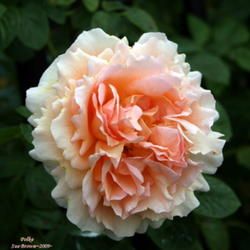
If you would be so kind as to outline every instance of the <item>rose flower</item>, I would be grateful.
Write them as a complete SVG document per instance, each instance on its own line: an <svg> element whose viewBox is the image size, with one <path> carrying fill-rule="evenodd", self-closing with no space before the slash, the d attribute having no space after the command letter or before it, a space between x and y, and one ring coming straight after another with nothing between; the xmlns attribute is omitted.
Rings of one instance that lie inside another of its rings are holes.
<svg viewBox="0 0 250 250"><path fill-rule="evenodd" d="M129 46L126 38L121 39L107 34L99 28L82 33L65 53L56 58L40 79L39 85L27 91L26 105L32 114L28 121L35 127L32 134L34 149L29 153L33 158L43 163L46 169L54 178L57 184L51 194L59 205L66 208L68 219L82 230L105 234L113 238L122 238L146 231L149 225L159 227L165 219L171 219L175 216L185 216L198 206L199 202L193 192L197 190L208 191L209 187L202 173L213 174L222 161L222 149L225 141L219 138L223 135L210 130L219 113L215 109L215 101L210 91L201 88L201 74L196 71L190 71L190 66L185 61L185 54L177 54L177 45L169 40L161 33L145 33L133 46Z"/></svg>

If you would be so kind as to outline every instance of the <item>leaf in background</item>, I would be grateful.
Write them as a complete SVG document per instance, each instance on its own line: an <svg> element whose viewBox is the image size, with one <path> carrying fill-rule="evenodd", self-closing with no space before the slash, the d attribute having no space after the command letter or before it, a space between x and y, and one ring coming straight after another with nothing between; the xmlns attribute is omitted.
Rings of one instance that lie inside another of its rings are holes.
<svg viewBox="0 0 250 250"><path fill-rule="evenodd" d="M4 49L9 46L9 45L14 39L17 33L17 29L19 22L19 14L18 10L14 7L9 7L3 14L0 18L0 49Z"/></svg>
<svg viewBox="0 0 250 250"><path fill-rule="evenodd" d="M3 144L4 144L17 138L20 136L20 131L19 126L10 126L8 127L0 128L0 145Z"/></svg>
<svg viewBox="0 0 250 250"><path fill-rule="evenodd" d="M0 188L1 192L0 199L1 206L0 207L0 219L1 223L0 230L0 242L11 241L15 238L18 232L22 217L24 212L25 204L25 195L23 181L20 179L14 179L10 182L9 180L3 181L2 179L0 183Z"/></svg>
<svg viewBox="0 0 250 250"><path fill-rule="evenodd" d="M238 198L232 189L222 181L214 177L208 176L206 178L210 187L210 191L201 193L197 193L197 198L198 198L200 202L200 206L195 210L195 213L208 217L215 218L224 218L232 214L239 208L241 204Z"/></svg>
<svg viewBox="0 0 250 250"><path fill-rule="evenodd" d="M70 16L71 23L73 28L80 32L82 32L82 30L87 29L90 27L90 24L92 16L93 16L92 13L88 12L85 8L81 7L82 8L78 8L72 11L72 14ZM71 43L71 38L70 41ZM70 43L69 44L70 46Z"/></svg>
<svg viewBox="0 0 250 250"><path fill-rule="evenodd" d="M29 169L29 168L33 166L35 162L27 155L29 154L24 154L20 152L15 152L14 158L12 154L6 154L0 155L1 169L0 174L0 178L6 178L14 176L18 176L19 177L24 175Z"/></svg>
<svg viewBox="0 0 250 250"><path fill-rule="evenodd" d="M228 115L226 111L220 103L216 102L216 108L219 113L220 116L218 120L214 123L213 128L213 130L220 132L225 135L225 139L228 141L229 141L232 135L231 123Z"/></svg>
<svg viewBox="0 0 250 250"><path fill-rule="evenodd" d="M250 171L250 146L248 146L240 148L237 152L237 159L239 164L242 164L240 165L247 167Z"/></svg>
<svg viewBox="0 0 250 250"><path fill-rule="evenodd" d="M241 48L237 48L231 51L228 56L238 64L238 66L242 68L242 69L250 72L250 49L242 47Z"/></svg>
<svg viewBox="0 0 250 250"><path fill-rule="evenodd" d="M103 1L102 4L102 8L106 11L115 11L124 10L128 8L128 7L123 4L122 2L114 1Z"/></svg>
<svg viewBox="0 0 250 250"><path fill-rule="evenodd" d="M54 6L48 6L47 10L47 14L49 18L53 21L58 24L64 24L66 20L66 13L65 9L56 7Z"/></svg>
<svg viewBox="0 0 250 250"><path fill-rule="evenodd" d="M249 32L247 28L248 27L245 27L243 23L240 23L235 20L231 19L226 19L228 20L222 20L224 21L219 24L215 25L214 32L213 31L214 41L216 45L214 47L220 55L227 52L231 53L228 51L233 47L240 45L248 41L249 37Z"/></svg>
<svg viewBox="0 0 250 250"><path fill-rule="evenodd" d="M187 54L191 53L198 52L201 50L201 47L193 42L191 39L185 38L177 38L174 40L178 45L178 49L179 53L189 53Z"/></svg>
<svg viewBox="0 0 250 250"><path fill-rule="evenodd" d="M197 238L195 234L191 225L186 220L182 218L183 219L175 219L172 221L167 220L159 229L154 229L150 228L148 231L148 235L159 248L165 250L165 249L178 250L195 250L202 249L197 242Z"/></svg>
<svg viewBox="0 0 250 250"><path fill-rule="evenodd" d="M30 144L32 144L33 137L32 136L32 129L31 125L27 124L20 124L20 127L21 133L26 141Z"/></svg>
<svg viewBox="0 0 250 250"><path fill-rule="evenodd" d="M57 206L56 205L51 196L51 192L55 185L55 183L52 177L47 173L43 167L43 166L39 165L30 169L26 176L25 181L27 194L29 199L34 206L38 208L54 208Z"/></svg>
<svg viewBox="0 0 250 250"><path fill-rule="evenodd" d="M190 64L192 68L192 69L199 70L207 79L211 80L216 83L220 84L227 85L229 84L230 76L230 72L228 67L219 57L209 54L205 53L201 53L194 56L190 57Z"/></svg>
<svg viewBox="0 0 250 250"><path fill-rule="evenodd" d="M140 29L145 32L152 31L157 31L158 29L156 24L153 18L149 13L142 9L136 8L132 7L134 8L130 8L124 12L124 16L132 23Z"/></svg>
<svg viewBox="0 0 250 250"><path fill-rule="evenodd" d="M208 40L210 36L210 29L208 25L203 21L199 18L195 16L191 15L189 15L188 18L188 27L191 34L195 42L200 45L204 45Z"/></svg>
<svg viewBox="0 0 250 250"><path fill-rule="evenodd" d="M53 5L64 6L68 6L74 3L76 0L49 0L50 4Z"/></svg>
<svg viewBox="0 0 250 250"><path fill-rule="evenodd" d="M91 26L94 27L99 27L101 28L108 33L115 35L117 35L121 34L122 30L122 25L123 21L121 16L119 14L115 13L110 13L102 11L99 11L94 14L91 22Z"/></svg>
<svg viewBox="0 0 250 250"><path fill-rule="evenodd" d="M60 222L62 218L62 213L61 215L60 210L41 210L29 209L31 210L27 210L22 219L22 223L27 226L30 227L38 229L52 229L56 227ZM37 197L38 199L40 198L38 197Z"/></svg>
<svg viewBox="0 0 250 250"><path fill-rule="evenodd" d="M224 250L228 250L229 248L229 234L226 227L223 223L222 221L213 219L205 219L207 220L202 220L201 225L200 223L201 227L202 233L204 237L209 250L219 250L217 249Z"/></svg>
<svg viewBox="0 0 250 250"><path fill-rule="evenodd" d="M15 39L10 45L7 49L6 51L10 57L11 57L13 61L20 62L25 62L32 59L33 56L35 55L34 50L26 46L21 42L17 39Z"/></svg>
<svg viewBox="0 0 250 250"><path fill-rule="evenodd" d="M0 19L5 12L7 8L5 7L6 6L0 3Z"/></svg>
<svg viewBox="0 0 250 250"><path fill-rule="evenodd" d="M31 114L31 112L24 106L19 106L16 110L18 114L27 119Z"/></svg>
<svg viewBox="0 0 250 250"><path fill-rule="evenodd" d="M49 28L48 19L46 14L43 8L37 4L36 4L31 3L26 5L20 9L20 24L18 28L18 37L22 43L28 47L35 49L40 49L44 46L45 46L48 40L49 32Z"/></svg>
<svg viewBox="0 0 250 250"><path fill-rule="evenodd" d="M93 12L97 10L99 5L99 0L82 0L83 3L87 10L90 10L88 11Z"/></svg>

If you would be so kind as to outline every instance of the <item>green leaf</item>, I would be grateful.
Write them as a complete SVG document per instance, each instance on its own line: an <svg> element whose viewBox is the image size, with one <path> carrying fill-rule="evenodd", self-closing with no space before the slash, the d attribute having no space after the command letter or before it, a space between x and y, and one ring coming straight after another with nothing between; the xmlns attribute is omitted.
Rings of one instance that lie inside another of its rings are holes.
<svg viewBox="0 0 250 250"><path fill-rule="evenodd" d="M228 52L232 47L238 46L248 41L249 37L249 32L247 28L243 24L236 21L232 19L227 19L225 20L224 21L220 23L215 25L213 36L214 36L214 40L216 45L215 47L218 53L221 54Z"/></svg>
<svg viewBox="0 0 250 250"><path fill-rule="evenodd" d="M0 242L11 241L15 238L20 226L21 220L24 212L25 204L25 194L23 186L23 181L20 179L13 179L12 181L9 180L5 181L1 180L0 184L0 188L1 192L0 199L1 206L0 207L0 217L1 225L5 225L0 227Z"/></svg>
<svg viewBox="0 0 250 250"><path fill-rule="evenodd" d="M0 174L0 178L5 178L15 176L23 176L29 168L33 166L34 165L34 161L26 154L21 153L17 151L15 154L15 157L12 157L14 156L8 154L0 155L1 169Z"/></svg>
<svg viewBox="0 0 250 250"><path fill-rule="evenodd" d="M239 164L242 164L240 165L247 167L250 171L250 146L246 146L241 148L237 151L237 159Z"/></svg>
<svg viewBox="0 0 250 250"><path fill-rule="evenodd" d="M50 19L56 23L60 24L64 24L66 19L66 13L65 9L56 7L54 6L49 6L47 10L47 14Z"/></svg>
<svg viewBox="0 0 250 250"><path fill-rule="evenodd" d="M110 13L102 11L99 11L94 14L91 22L91 26L94 27L99 27L106 31L106 32L110 34L117 35L121 34L122 29L119 27L121 27L123 22L122 18L119 14L115 13Z"/></svg>
<svg viewBox="0 0 250 250"><path fill-rule="evenodd" d="M13 61L20 62L24 62L30 60L35 55L34 50L24 45L17 39L15 39L8 48L7 50L8 55L12 58Z"/></svg>
<svg viewBox="0 0 250 250"><path fill-rule="evenodd" d="M76 0L49 0L52 5L63 6L68 6L74 3Z"/></svg>
<svg viewBox="0 0 250 250"><path fill-rule="evenodd" d="M56 205L51 196L51 192L55 185L55 183L53 179L45 170L40 164L39 166L33 167L26 176L25 181L28 198L33 205L34 206L38 208L52 208L56 207Z"/></svg>
<svg viewBox="0 0 250 250"><path fill-rule="evenodd" d="M179 38L175 39L175 40L178 45L178 51L181 53L190 53L199 52L201 49L201 47L195 43L190 39L186 38Z"/></svg>
<svg viewBox="0 0 250 250"><path fill-rule="evenodd" d="M228 67L219 57L209 54L205 53L201 53L194 56L190 57L190 63L193 69L198 70L203 74L204 74L205 78L219 84L227 85L229 84L230 76L230 72Z"/></svg>
<svg viewBox="0 0 250 250"><path fill-rule="evenodd" d="M20 24L18 28L18 37L22 43L28 47L35 49L40 49L44 46L45 46L48 40L49 30L49 28L47 16L43 8L37 4L33 4L31 3L27 5L20 9L21 15L20 13L21 17Z"/></svg>
<svg viewBox="0 0 250 250"><path fill-rule="evenodd" d="M186 221L188 220L184 219L175 219L172 221L167 220L159 229L154 229L150 228L148 231L148 235L159 248L165 250L165 249L178 250L196 250L201 249L201 248L197 242L197 238L191 224Z"/></svg>
<svg viewBox="0 0 250 250"><path fill-rule="evenodd" d="M210 250L219 250L217 249L224 250L228 250L229 248L229 234L225 225L219 220L211 219L206 219L208 220L203 220L201 223L201 230L204 237L207 245Z"/></svg>
<svg viewBox="0 0 250 250"><path fill-rule="evenodd" d="M240 67L245 70L250 72L250 49L242 47L241 48L237 48L233 50L229 53L229 57L237 63L239 67Z"/></svg>
<svg viewBox="0 0 250 250"><path fill-rule="evenodd" d="M17 33L17 28L19 21L19 14L18 10L14 7L10 7L4 12L0 19L0 50L1 48L3 49L9 46L9 45L14 39Z"/></svg>
<svg viewBox="0 0 250 250"><path fill-rule="evenodd" d="M204 45L208 40L210 36L210 29L208 25L203 21L195 16L191 15L189 15L188 18L188 24L189 30L195 42L200 45Z"/></svg>
<svg viewBox="0 0 250 250"><path fill-rule="evenodd" d="M29 209L24 215L23 220L22 218L22 223L27 226L38 229L52 229L56 227L60 222L62 218L62 213L61 215L60 210L41 210Z"/></svg>
<svg viewBox="0 0 250 250"><path fill-rule="evenodd" d="M10 126L8 127L0 128L0 145L8 142L19 137L20 135L20 130L18 126Z"/></svg>
<svg viewBox="0 0 250 250"><path fill-rule="evenodd" d="M0 18L1 18L3 14L4 14L7 9L8 8L4 7L6 6L0 3Z"/></svg>
<svg viewBox="0 0 250 250"><path fill-rule="evenodd" d="M124 12L124 16L133 24L143 31L147 32L150 31L157 31L158 29L156 24L153 18L149 13L144 10L138 8L132 7L134 8L129 8L128 10Z"/></svg>
<svg viewBox="0 0 250 250"><path fill-rule="evenodd" d="M90 10L88 11L93 12L97 10L99 5L99 0L82 0L83 3L87 10Z"/></svg>
<svg viewBox="0 0 250 250"><path fill-rule="evenodd" d="M211 190L205 193L197 193L197 198L198 198L200 202L200 206L195 210L195 213L208 217L215 218L224 218L232 214L239 208L241 204L238 198L232 189L228 186L222 181L214 177L211 177L207 176L206 179L208 182Z"/></svg>
<svg viewBox="0 0 250 250"><path fill-rule="evenodd" d="M216 108L219 113L220 117L219 118L215 123L213 127L213 130L220 132L225 135L225 137L227 141L230 140L230 139L232 135L231 123L228 115L226 111L221 104L217 102L216 104Z"/></svg>
<svg viewBox="0 0 250 250"><path fill-rule="evenodd" d="M103 1L102 4L102 8L106 11L118 11L127 9L128 7L123 4L122 2L112 1Z"/></svg>
<svg viewBox="0 0 250 250"><path fill-rule="evenodd" d="M20 127L21 133L26 141L31 144L32 144L33 137L32 136L32 129L31 125L27 124L20 124Z"/></svg>
<svg viewBox="0 0 250 250"><path fill-rule="evenodd" d="M24 106L19 106L16 110L18 114L25 118L28 118L31 114L31 112Z"/></svg>

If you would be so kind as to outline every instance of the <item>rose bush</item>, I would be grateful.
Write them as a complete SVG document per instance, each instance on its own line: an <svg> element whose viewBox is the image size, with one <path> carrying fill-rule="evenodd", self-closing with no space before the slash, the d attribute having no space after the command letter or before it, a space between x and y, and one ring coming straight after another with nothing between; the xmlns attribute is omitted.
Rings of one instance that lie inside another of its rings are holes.
<svg viewBox="0 0 250 250"><path fill-rule="evenodd" d="M210 129L219 115L215 109L215 101L210 91L201 88L201 73L190 70L189 64L185 62L185 54L177 54L177 45L167 39L163 33L145 33L133 46L129 46L126 38L121 39L107 34L99 28L82 33L64 54L56 58L40 79L39 85L27 91L26 105L32 114L28 121L35 127L33 131L33 142L34 148L30 153L33 158L44 163L45 167L58 183L51 194L59 205L67 208L67 218L83 231L89 231L106 234L113 238L120 238L134 235L135 232L145 232L148 226L159 227L165 219L171 219L175 216L185 216L198 206L199 202L193 192L197 190L208 191L209 187L202 175L204 173L213 174L222 161L222 149L225 141L219 138L223 135Z"/></svg>

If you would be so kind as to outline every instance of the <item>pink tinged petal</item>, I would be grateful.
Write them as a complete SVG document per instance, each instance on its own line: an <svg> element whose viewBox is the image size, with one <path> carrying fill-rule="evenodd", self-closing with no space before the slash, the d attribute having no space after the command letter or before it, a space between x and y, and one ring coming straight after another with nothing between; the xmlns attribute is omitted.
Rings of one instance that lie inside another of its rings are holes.
<svg viewBox="0 0 250 250"><path fill-rule="evenodd" d="M76 145L71 143L71 139L73 134L73 129L71 124L70 126L69 112L65 109L63 109L59 115L52 121L50 129L52 135L55 141L58 148L63 150L63 154L66 159L70 161L71 161L71 165L76 168L82 169L86 167L79 154L79 153L78 149Z"/></svg>
<svg viewBox="0 0 250 250"><path fill-rule="evenodd" d="M190 188L193 190L197 190L201 191L206 192L210 190L210 188L206 180L201 173L197 175L196 179L192 184Z"/></svg>
<svg viewBox="0 0 250 250"><path fill-rule="evenodd" d="M179 174L178 174L170 168L168 166L156 161L150 160L146 160L147 165L150 167L153 174L153 175L157 175L164 176L166 179L166 185L169 185L177 181L180 176Z"/></svg>
<svg viewBox="0 0 250 250"><path fill-rule="evenodd" d="M124 145L122 144L118 144L117 146L113 146L113 147L107 145L107 144L100 141L99 140L96 144L95 152L105 156L109 157L111 161L115 167L119 164L122 154L124 147Z"/></svg>
<svg viewBox="0 0 250 250"><path fill-rule="evenodd" d="M135 91L146 95L153 96L159 96L163 95L171 89L173 85L178 84L179 84L180 80L176 78L172 77L168 75L155 75L147 77L146 77L139 80L135 81L128 86L128 88L131 92Z"/></svg>
<svg viewBox="0 0 250 250"><path fill-rule="evenodd" d="M94 56L98 55L104 51L105 49L109 48L113 50L116 45L120 40L120 39L114 36L111 36L106 33L101 29L100 28L96 28L91 30L82 32L77 38L76 40L69 49L69 50L74 51L78 49L78 48L87 53Z"/></svg>
<svg viewBox="0 0 250 250"><path fill-rule="evenodd" d="M120 200L126 197L127 193L120 187L114 181L110 173L107 173L107 175L104 181L104 186L105 196L108 201L115 200Z"/></svg>
<svg viewBox="0 0 250 250"><path fill-rule="evenodd" d="M93 213L101 199L101 197L96 188L94 184L93 175L92 170L88 171L83 180L82 185L82 192L83 202L87 204L90 210L90 213Z"/></svg>
<svg viewBox="0 0 250 250"><path fill-rule="evenodd" d="M116 184L112 185L110 196L110 200L113 201L117 201L117 200L119 201L126 197L127 195L127 193Z"/></svg>
<svg viewBox="0 0 250 250"><path fill-rule="evenodd" d="M90 57L88 61L87 69L88 73L89 76L96 77L101 70L107 65L107 62L104 60L100 58L96 57Z"/></svg>
<svg viewBox="0 0 250 250"><path fill-rule="evenodd" d="M169 117L166 119L173 121L174 121L180 124L184 129L193 134L197 133L200 129L197 125L193 124L190 122L186 120L179 118Z"/></svg>
<svg viewBox="0 0 250 250"><path fill-rule="evenodd" d="M151 58L145 57L147 58L135 59L130 59L126 65L113 65L109 67L105 70L103 70L99 77L98 81L108 83L106 84L112 83L119 93L121 97L127 96L131 94L132 95L136 94L133 89L130 91L128 84L131 85L133 81L135 81L144 78L153 74L159 74L164 70L162 65L158 61Z"/></svg>
<svg viewBox="0 0 250 250"><path fill-rule="evenodd" d="M97 94L98 98L98 101L100 105L103 105L105 100L106 94L106 87L102 82L100 85L99 83L98 90L98 96Z"/></svg>
<svg viewBox="0 0 250 250"><path fill-rule="evenodd" d="M215 153L211 152L207 154L204 154L206 155L200 153L196 154L190 154L190 158L200 166L202 170L202 172L209 174L215 174L215 171L216 173L218 167L222 164L223 160L223 155L222 153L218 154L213 154Z"/></svg>
<svg viewBox="0 0 250 250"><path fill-rule="evenodd" d="M67 166L65 170L65 179L69 187L72 189L80 188L82 184L82 181L85 175L85 171L81 171L77 169L74 169L69 166Z"/></svg>
<svg viewBox="0 0 250 250"><path fill-rule="evenodd" d="M189 139L192 140L193 143L189 150L191 153L196 154L200 153L205 155L211 152L215 154L220 154L225 143L225 140L221 139L218 138L222 136L222 134L215 132L212 131L208 134L207 134L200 132L196 134L192 134L188 135Z"/></svg>
<svg viewBox="0 0 250 250"><path fill-rule="evenodd" d="M107 61L111 61L110 60L114 53L113 53L112 49L108 48L105 48L98 56L98 58L100 58Z"/></svg>
<svg viewBox="0 0 250 250"><path fill-rule="evenodd" d="M132 195L136 194L136 186L132 178L128 176L126 176L111 172L110 174L111 174L113 181L119 185L121 189L125 191L128 195Z"/></svg>
<svg viewBox="0 0 250 250"><path fill-rule="evenodd" d="M34 149L30 151L30 155L35 159L39 161L44 161L55 162L59 161L63 158L61 153L56 144L53 137L49 131L50 131L51 121L52 120L54 115L51 111L52 110L44 110L44 115L41 119L40 117L38 125L32 132Z"/></svg>
<svg viewBox="0 0 250 250"><path fill-rule="evenodd" d="M125 214L127 215L126 217L130 214L133 209L135 209L140 199L140 197L136 196L127 196L124 200L123 198L122 204L124 208Z"/></svg>
<svg viewBox="0 0 250 250"><path fill-rule="evenodd" d="M71 191L68 197L67 217L72 223L76 225L83 231L90 231L98 233L101 233L103 230L103 225L97 223L95 219L90 217L88 209L88 207L82 203L82 195L81 190L73 190L75 191Z"/></svg>
<svg viewBox="0 0 250 250"><path fill-rule="evenodd" d="M127 108L121 108L122 110L121 114L121 119L123 119L128 120L128 121L131 125L132 128L138 131L141 131L142 129L138 121L141 117L143 113L140 107L139 107L135 105L134 106Z"/></svg>
<svg viewBox="0 0 250 250"><path fill-rule="evenodd" d="M57 66L59 78L62 82L66 83L69 79L73 79L77 80L82 78L86 73L87 75L87 65L89 57L89 56L78 48L73 52L69 50L65 53L66 54L61 55L56 64Z"/></svg>
<svg viewBox="0 0 250 250"><path fill-rule="evenodd" d="M189 164L189 166L183 170L181 177L178 181L178 185L180 185L186 188L190 187L191 183L192 185L194 181L195 181L197 177L200 173L201 172L201 168L197 165Z"/></svg>
<svg viewBox="0 0 250 250"><path fill-rule="evenodd" d="M141 183L145 182L144 181L144 178L142 174L137 167L132 165L128 163L127 162L127 166L132 175L137 178L137 180Z"/></svg>
<svg viewBox="0 0 250 250"><path fill-rule="evenodd" d="M122 217L123 211L120 201L112 200L110 203L112 208L117 216Z"/></svg>

